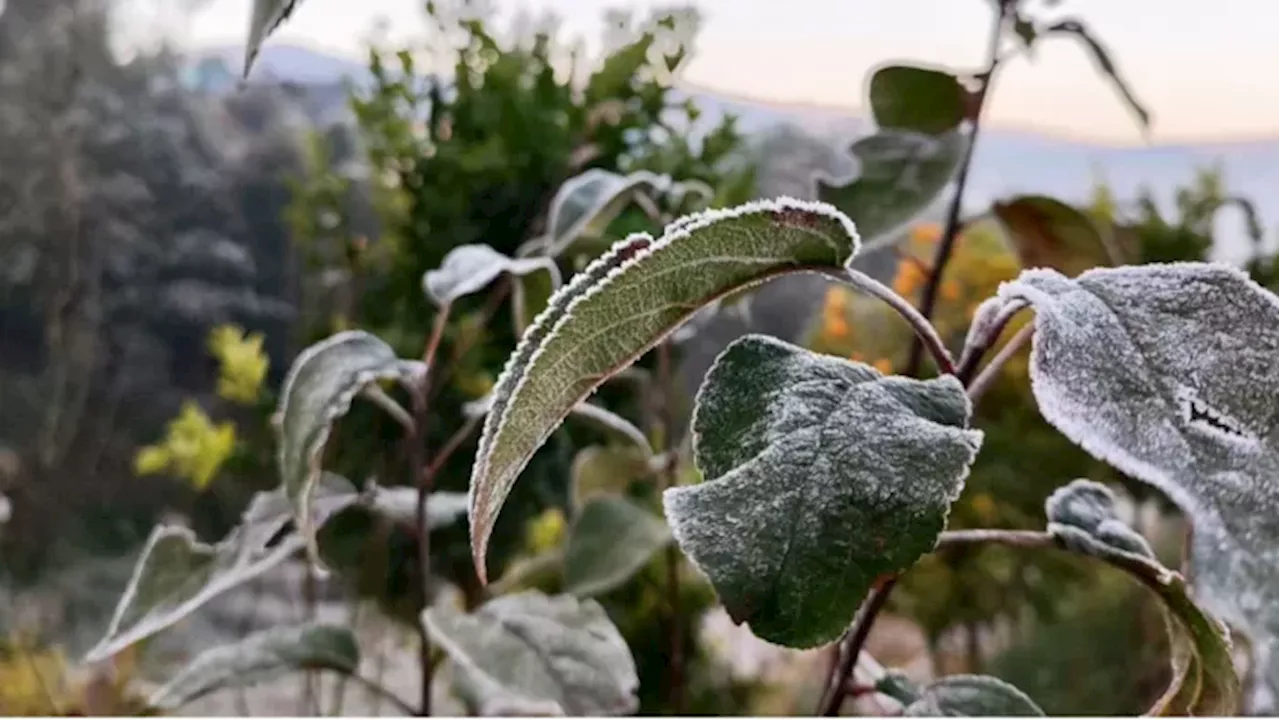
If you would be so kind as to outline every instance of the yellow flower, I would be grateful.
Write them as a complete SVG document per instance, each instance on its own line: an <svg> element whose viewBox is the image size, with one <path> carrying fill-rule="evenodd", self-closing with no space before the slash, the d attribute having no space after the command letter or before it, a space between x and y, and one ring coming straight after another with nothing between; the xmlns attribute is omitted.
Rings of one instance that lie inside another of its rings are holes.
<svg viewBox="0 0 1280 720"><path fill-rule="evenodd" d="M141 448L134 456L135 472L142 475L170 472L186 479L199 489L206 488L234 451L236 440L235 426L229 422L215 425L196 403L189 401L183 404L180 414L168 424L165 438L159 443Z"/></svg>
<svg viewBox="0 0 1280 720"><path fill-rule="evenodd" d="M551 549L559 543L564 533L566 525L565 517L559 508L550 508L531 521L527 531L526 540L531 551L536 554Z"/></svg>
<svg viewBox="0 0 1280 720"><path fill-rule="evenodd" d="M220 365L217 389L219 396L231 401L250 405L257 399L269 365L269 360L263 349L264 338L260 332L246 335L243 329L233 325L221 325L211 331L208 341L209 350L218 360Z"/></svg>

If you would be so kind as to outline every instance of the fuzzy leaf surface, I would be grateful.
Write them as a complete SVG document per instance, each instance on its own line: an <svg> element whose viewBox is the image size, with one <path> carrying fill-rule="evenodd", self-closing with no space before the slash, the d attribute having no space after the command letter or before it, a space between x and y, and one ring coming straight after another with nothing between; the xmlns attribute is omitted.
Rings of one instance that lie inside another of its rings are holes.
<svg viewBox="0 0 1280 720"><path fill-rule="evenodd" d="M1044 712L1024 693L1012 685L994 677L977 675L956 675L943 678L923 688L919 699L906 707L903 714L907 716L946 717L1031 717L1044 716Z"/></svg>
<svg viewBox="0 0 1280 720"><path fill-rule="evenodd" d="M564 556L566 592L580 596L600 595L620 586L646 565L651 558L672 539L663 520L624 497L597 497L585 505L574 521Z"/></svg>
<svg viewBox="0 0 1280 720"><path fill-rule="evenodd" d="M210 545L199 541L188 528L159 525L148 539L103 638L86 654L85 663L100 661L178 622L218 595L252 579L281 563L305 545L297 532L285 531L293 516L289 501L280 489L256 495L244 513L241 524L219 543ZM312 509L316 525L359 500L359 496L349 482L339 476L327 474L318 485Z"/></svg>
<svg viewBox="0 0 1280 720"><path fill-rule="evenodd" d="M422 282L424 291L439 307L448 304L459 298L482 290L502 274L507 273L519 279L536 273L545 276L545 283L554 288L559 286L561 280L559 270L552 259L543 257L513 259L484 244L469 244L456 247L446 255L440 267L425 273Z"/></svg>
<svg viewBox="0 0 1280 720"><path fill-rule="evenodd" d="M519 473L568 413L612 375L630 365L702 307L731 292L789 272L843 268L856 252L859 240L850 220L828 205L781 199L688 216L671 224L659 241L642 234L621 241L556 293L546 311L521 339L496 385L472 472L470 520L473 558L482 580L485 576L484 558L492 526Z"/></svg>
<svg viewBox="0 0 1280 720"><path fill-rule="evenodd" d="M1165 492L1192 520L1191 575L1196 601L1250 637L1256 676L1245 709L1270 715L1276 708L1277 640L1278 453L1277 332L1280 308L1276 297L1233 268L1203 262L1088 270L1073 281L1052 270L1027 271L1000 290L1003 296L1026 299L1037 311L1030 370L1034 395L1044 417L1071 440L1101 460Z"/></svg>
<svg viewBox="0 0 1280 720"><path fill-rule="evenodd" d="M788 647L807 648L835 640L849 624L860 602L880 576L904 570L933 547L981 442L982 433L967 428L971 407L960 383L952 375L926 381L884 376L870 366L814 353L769 337L750 335L731 344L714 364L698 393L693 423L695 460L706 481L664 492L665 513L679 546L711 580L726 610L736 622L747 622L756 636Z"/></svg>
<svg viewBox="0 0 1280 720"><path fill-rule="evenodd" d="M540 714L590 716L631 714L637 709L638 675L629 648L598 603L563 594L552 597L533 591L499 597L486 603L469 615L441 607L428 608L422 615L426 629L453 663L460 693L474 702L482 715Z"/></svg>
<svg viewBox="0 0 1280 720"><path fill-rule="evenodd" d="M893 241L930 207L958 170L967 140L958 130L935 136L900 130L882 130L854 143L850 150L860 166L858 175L845 185L834 185L820 179L817 184L818 197L854 219L866 247L872 249Z"/></svg>
<svg viewBox="0 0 1280 720"><path fill-rule="evenodd" d="M965 119L968 94L953 74L939 70L913 66L892 65L878 68L871 76L868 91L871 109L878 127L918 132L929 135L937 135L953 130Z"/></svg>
<svg viewBox="0 0 1280 720"><path fill-rule="evenodd" d="M320 477L323 452L334 423L348 411L354 397L365 388L383 380L392 379L410 387L425 370L421 363L399 359L392 348L377 337L362 331L347 331L332 336L304 350L293 363L282 387L278 408L272 420L277 433L277 464L285 493L294 505L294 515L312 561L319 567L320 561L310 509L315 488Z"/></svg>
<svg viewBox="0 0 1280 720"><path fill-rule="evenodd" d="M251 635L237 642L207 650L199 654L175 676L150 697L149 706L165 708L176 708L213 692L252 685L268 681L287 673L302 670L332 670L347 673L355 672L359 664L359 652L355 637L350 629L333 625L312 624L299 626L271 628Z"/></svg>

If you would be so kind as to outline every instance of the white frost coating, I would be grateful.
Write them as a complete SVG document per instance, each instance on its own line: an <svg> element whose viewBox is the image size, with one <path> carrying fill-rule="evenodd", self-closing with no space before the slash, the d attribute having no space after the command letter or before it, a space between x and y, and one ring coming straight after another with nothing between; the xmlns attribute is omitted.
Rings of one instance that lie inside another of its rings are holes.
<svg viewBox="0 0 1280 720"><path fill-rule="evenodd" d="M731 209L714 209L692 214L671 224L657 242L644 233L634 234L617 243L553 295L546 308L533 322L510 357L493 390L494 405L485 422L472 474L469 517L473 533L477 531L477 482L491 483L491 462L498 435L510 420L511 399L519 395L530 374L527 370L536 366L547 345L572 318L575 309L609 287L630 269L676 245L702 229L743 216L773 213L785 218L791 213L817 215L834 222L849 241L849 247L839 247L834 240L816 232L812 236L831 248L836 257L842 257L846 266L851 264L860 247L859 235L851 220L830 204L783 197L773 200L754 201ZM518 466L504 469L495 496L499 508L527 458ZM485 572L481 561L487 542L487 528L481 528L479 537L473 534L473 550L482 579ZM636 349L631 361L679 327L679 322L647 345ZM537 440L540 446L565 416L561 415ZM704 258L708 262L731 260L763 262L755 257L723 258ZM772 264L781 265L782 261L775 259Z"/></svg>
<svg viewBox="0 0 1280 720"><path fill-rule="evenodd" d="M470 615L445 608L430 608L421 615L424 626L454 664L461 692L476 702L482 715L513 711L523 714L532 712L579 716L626 715L637 710L638 677L628 646L597 602L564 595L549 597L537 592L526 592L490 600Z"/></svg>
<svg viewBox="0 0 1280 720"><path fill-rule="evenodd" d="M600 406L587 401L583 401L574 406L569 414L590 421L632 443L647 454L651 452L649 440L636 426L624 418ZM490 393L482 398L463 404L463 414L468 417L477 417L485 415L491 409L494 395Z"/></svg>
<svg viewBox="0 0 1280 720"><path fill-rule="evenodd" d="M285 494L293 500L299 531L305 541L309 558L322 577L326 572L320 559L313 525L312 494L321 473L321 456L334 422L349 410L353 398L369 385L383 379L394 379L407 386L417 382L427 370L421 362L400 360L386 343L364 331L354 330L338 333L304 350L293 363L282 386L279 407L271 419L278 435L277 462Z"/></svg>
<svg viewBox="0 0 1280 720"><path fill-rule="evenodd" d="M560 272L553 259L544 257L512 259L484 244L469 244L454 248L444 259L440 267L424 273L422 281L424 292L440 307L459 298L481 290L503 273L520 276L539 271L547 272L551 276L553 288L561 285Z"/></svg>
<svg viewBox="0 0 1280 720"><path fill-rule="evenodd" d="M983 717L1035 717L1044 716L1044 712L1024 693L1014 686L995 677L979 675L952 675L933 682L924 688L919 699L904 709L903 714L909 716L941 717L952 716Z"/></svg>
<svg viewBox="0 0 1280 720"><path fill-rule="evenodd" d="M1051 270L1030 270L1000 288L1000 296L1025 299L1036 308L1036 331L1031 357L1032 388L1043 416L1067 437L1095 456L1165 492L1194 521L1190 578L1198 601L1251 638L1254 686L1246 707L1250 713L1276 713L1278 549L1277 477L1280 472L1277 383L1277 327L1280 322L1280 301L1235 268L1201 262L1089 270L1073 281Z"/></svg>
<svg viewBox="0 0 1280 720"><path fill-rule="evenodd" d="M362 495L362 502L376 513L396 523L411 525L416 522L418 492L416 488L405 486L382 487L371 481ZM434 491L427 496L426 523L429 530L439 529L452 524L466 514L467 504L466 494L460 492Z"/></svg>
<svg viewBox="0 0 1280 720"><path fill-rule="evenodd" d="M671 180L647 171L639 171L625 176L598 168L592 168L566 181L553 197L548 215L548 235L545 241L545 254L556 258L575 241L592 223L609 221L619 212L635 193L645 188L658 189L668 186Z"/></svg>

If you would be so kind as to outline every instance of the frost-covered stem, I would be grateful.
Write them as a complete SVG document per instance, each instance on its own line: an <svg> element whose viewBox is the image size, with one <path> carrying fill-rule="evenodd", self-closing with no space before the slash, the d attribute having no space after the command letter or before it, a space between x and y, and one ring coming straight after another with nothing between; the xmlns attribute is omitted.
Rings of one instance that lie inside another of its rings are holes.
<svg viewBox="0 0 1280 720"><path fill-rule="evenodd" d="M959 230L964 194L980 129L982 112L1000 60L999 52L1001 33L1009 4L1008 0L1001 0L996 4L995 17L989 39L986 70L978 76L979 86L972 97L968 115L972 126L958 173L955 190L949 206L943 231L923 293L920 310L925 319L931 318L934 311L943 274L952 253ZM908 365L908 374L914 376L918 374L923 347L920 341L916 339L912 342Z"/></svg>
<svg viewBox="0 0 1280 720"><path fill-rule="evenodd" d="M1036 531L991 529L972 529L968 530L948 531L940 534L936 548L990 543L1029 548L1043 548L1053 546L1055 542L1047 532Z"/></svg>
<svg viewBox="0 0 1280 720"><path fill-rule="evenodd" d="M962 384L968 385L977 371L981 360L989 349L999 338L1010 321L1020 312L1028 307L1028 303L1021 301L1014 301L1002 307L1000 311L992 320L979 337L973 338L963 349L958 365L956 375Z"/></svg>
<svg viewBox="0 0 1280 720"><path fill-rule="evenodd" d="M898 576L894 575L876 584L860 609L851 626L840 643L840 654L836 669L828 679L817 715L829 717L837 716L846 696L845 688L872 628L876 617L886 604L898 580Z"/></svg>
<svg viewBox="0 0 1280 720"><path fill-rule="evenodd" d="M679 570L680 556L675 543L668 543L665 551L666 571L666 587L669 619L668 634L668 669L667 700L668 709L675 714L684 714L684 654L681 621L680 585ZM675 486L676 482L678 441L676 440L674 403L675 399L674 376L671 365L671 343L664 340L657 348L658 382L662 392L660 408L660 420L663 430L663 449L666 456L662 466L661 479L663 491Z"/></svg>
<svg viewBox="0 0 1280 720"><path fill-rule="evenodd" d="M414 418L413 429L407 434L409 463L414 483L418 489L415 523L418 544L421 609L425 611L430 595L430 538L427 511L427 500L435 476L428 471L428 455L426 446L430 391L434 362L451 310L451 305L446 304L438 309L422 358L426 370L411 394ZM433 668L431 640L424 623L419 621L417 625L420 636L420 649L419 656L421 683L419 714L425 717L431 715L431 689Z"/></svg>
<svg viewBox="0 0 1280 720"><path fill-rule="evenodd" d="M866 294L884 301L910 324L917 338L929 352L940 372L946 374L956 374L956 367L954 361L941 338L930 321L893 290L871 277L851 268L846 268L841 271L829 271L829 275Z"/></svg>
<svg viewBox="0 0 1280 720"><path fill-rule="evenodd" d="M982 395L995 380L1004 364L1015 355L1030 338L1034 332L1034 324L1028 323L1018 331L967 386L967 393L972 404L976 404Z"/></svg>

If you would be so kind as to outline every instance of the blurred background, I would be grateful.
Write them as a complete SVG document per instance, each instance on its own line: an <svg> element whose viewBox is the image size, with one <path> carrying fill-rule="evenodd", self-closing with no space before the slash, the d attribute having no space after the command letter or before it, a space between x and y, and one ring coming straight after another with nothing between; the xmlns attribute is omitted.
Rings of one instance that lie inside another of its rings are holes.
<svg viewBox="0 0 1280 720"><path fill-rule="evenodd" d="M299 349L342 328L363 327L415 357L433 320L420 278L456 246L481 241L509 254L535 233L555 188L584 169L646 170L707 184L715 207L780 195L816 198L816 180L860 172L848 145L875 130L866 103L868 73L889 60L979 71L994 10L990 0L705 0L680 7L621 1L307 0L264 49L249 80L241 81L250 0L0 0L0 713L29 715L130 709L135 690L201 648L310 612L358 624L370 673L408 698L417 692L410 601L416 545L400 528L388 528L372 562L357 554L305 604L302 563L288 564L225 596L108 668L82 668L76 660L103 632L141 545L157 521L184 524L213 541L234 525L252 493L277 485L271 424L279 382ZM1151 120L1145 129L1082 43L1047 39L1017 50L995 80L963 205L967 222L942 284L937 326L958 345L976 305L1023 267L1014 242L989 217L992 204L1025 194L1051 196L1123 243L1132 262L1215 259L1238 264L1275 292L1280 221L1280 5L1267 0L1132 2L1023 0L1028 15L1085 21ZM1126 578L1069 557L998 549L930 556L908 574L867 647L881 662L919 678L979 670L1011 680L1051 714L1139 714L1164 687L1168 672L1164 620L1152 600ZM688 567L677 618L668 617L659 559L600 599L631 644L641 674L641 713L797 714L812 711L830 655L773 648L727 620L706 583ZM1042 527L1044 497L1073 477L1092 477L1124 488L1124 513L1176 567L1185 532L1172 506L1079 451L1040 419L1028 388L1025 351L1005 368L978 416L986 445L950 520L951 527ZM902 372L910 335L883 306L807 277L765 286L744 312L723 312L681 336L675 351L680 397L665 404L680 431L703 371L731 339L753 330ZM590 430L567 426L536 456L498 524L491 568L518 568L561 542L573 515L572 488L596 482L654 501L644 470ZM464 404L488 392L517 338L509 304L482 295L461 307L442 347L450 369L429 436L436 447L454 434ZM864 260L867 270L916 302L943 222L947 192L897 239ZM328 466L353 478L394 482L396 469L383 457L400 435L393 421L361 406L342 422ZM431 564L464 605L478 596L463 527L439 532ZM190 706L191 713L294 713L298 689L275 685ZM687 665L679 708L665 692L663 626L685 629ZM626 232L653 228L644 212L630 207L563 268L567 274ZM325 714L394 712L334 682L320 694ZM602 393L604 402L648 429L654 410L645 393ZM466 489L474 436L443 467L439 487ZM664 50L637 38L669 17ZM553 588L561 579L532 572L517 581ZM357 517L326 532L366 533ZM882 713L871 697L846 710Z"/></svg>

